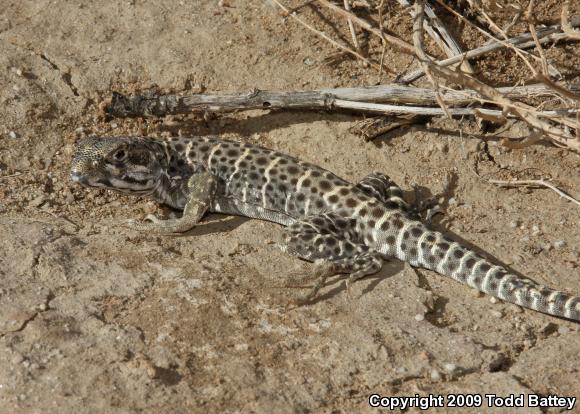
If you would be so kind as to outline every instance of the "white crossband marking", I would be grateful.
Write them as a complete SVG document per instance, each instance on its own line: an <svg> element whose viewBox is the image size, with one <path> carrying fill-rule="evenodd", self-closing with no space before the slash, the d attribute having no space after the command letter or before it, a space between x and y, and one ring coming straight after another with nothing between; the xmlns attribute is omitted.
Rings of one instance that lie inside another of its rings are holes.
<svg viewBox="0 0 580 414"><path fill-rule="evenodd" d="M489 270L486 273L483 279L483 286L489 286L489 278L493 272L493 271L497 269L501 269L501 267L499 266L491 266Z"/></svg>
<svg viewBox="0 0 580 414"><path fill-rule="evenodd" d="M420 264L423 265L427 265L424 255L423 249L421 247L422 243L426 241L425 240L429 234L429 232L425 231L424 231L422 235L419 238L417 243L418 255L418 259Z"/></svg>
<svg viewBox="0 0 580 414"><path fill-rule="evenodd" d="M311 202L310 198L307 198L305 202L304 209L304 216L308 216L309 214L309 210Z"/></svg>
<svg viewBox="0 0 580 414"><path fill-rule="evenodd" d="M242 191L242 200L244 203L247 202L247 193L250 183L248 182L246 182Z"/></svg>
<svg viewBox="0 0 580 414"><path fill-rule="evenodd" d="M453 250L460 246L456 243L454 242L452 243L451 243L445 255L438 264L437 267L437 271L443 274L446 274L445 270L444 272L444 267L448 260L449 260L449 256Z"/></svg>
<svg viewBox="0 0 580 414"><path fill-rule="evenodd" d="M308 169L298 180L296 186L296 191L299 192L305 179L309 177L311 175L312 171L313 170Z"/></svg>
<svg viewBox="0 0 580 414"><path fill-rule="evenodd" d="M376 222L374 229L372 230L373 238L375 241L379 241L379 236L382 234L384 236L384 235L380 229L384 222L388 220L389 216L387 214L383 214L380 219ZM383 238L383 240L381 240L384 244L384 237Z"/></svg>
<svg viewBox="0 0 580 414"><path fill-rule="evenodd" d="M187 144L185 151L185 158L191 163L192 160L189 154L190 154L192 146L194 141L192 140L190 140Z"/></svg>
<svg viewBox="0 0 580 414"><path fill-rule="evenodd" d="M460 275L463 269L465 262L467 256L469 256L469 254L464 254L460 260L457 269L452 273L451 277L456 280L460 280L459 279L458 275Z"/></svg>
<svg viewBox="0 0 580 414"><path fill-rule="evenodd" d="M549 307L549 311L551 312L555 312L556 306L556 297L560 295L560 292L556 291L555 291L551 293L548 298Z"/></svg>
<svg viewBox="0 0 580 414"><path fill-rule="evenodd" d="M270 183L271 179L270 174L271 169L278 163L281 158L282 157L276 157L268 166L265 170L264 175L266 179L266 181L263 186L261 190L262 198L262 204L263 208L267 208L266 188Z"/></svg>
<svg viewBox="0 0 580 414"><path fill-rule="evenodd" d="M240 167L240 164L243 159L247 157L247 156L250 152L250 148L246 148L244 152L242 154L236 161L234 165L234 170L232 174L230 176L226 185L226 189L229 190L229 185L230 185L235 174L239 171ZM244 203L246 201L245 197L244 199Z"/></svg>
<svg viewBox="0 0 580 414"><path fill-rule="evenodd" d="M409 225L405 225L401 228L399 232L395 243L395 247L397 252L397 257L401 260L405 260L406 258L406 252L401 249L402 239L403 241L403 235L407 229L408 229Z"/></svg>
<svg viewBox="0 0 580 414"><path fill-rule="evenodd" d="M208 169L211 169L214 153L221 147L221 143L217 143L211 150L208 157Z"/></svg>

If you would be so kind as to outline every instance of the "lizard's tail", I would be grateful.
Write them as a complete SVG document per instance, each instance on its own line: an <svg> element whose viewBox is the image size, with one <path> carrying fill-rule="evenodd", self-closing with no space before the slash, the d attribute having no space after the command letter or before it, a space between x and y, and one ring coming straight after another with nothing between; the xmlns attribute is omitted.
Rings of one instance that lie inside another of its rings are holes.
<svg viewBox="0 0 580 414"><path fill-rule="evenodd" d="M400 221L389 229L399 227L396 232L391 233L391 242L395 236L395 243L386 243L390 251L382 252L388 255L392 255L415 266L420 266L437 272L486 293L508 302L537 311L564 318L580 321L580 297L571 295L542 286L530 280L511 274L504 267L495 265L478 255L473 251L449 239L439 232L428 229L422 223L413 221L405 222Z"/></svg>

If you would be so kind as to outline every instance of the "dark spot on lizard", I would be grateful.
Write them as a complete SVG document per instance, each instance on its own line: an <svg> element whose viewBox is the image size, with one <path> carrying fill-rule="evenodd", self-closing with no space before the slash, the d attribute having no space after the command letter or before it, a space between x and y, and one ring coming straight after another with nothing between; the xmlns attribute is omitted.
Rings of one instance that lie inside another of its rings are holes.
<svg viewBox="0 0 580 414"><path fill-rule="evenodd" d="M423 233L423 232L420 228L416 227L414 227L411 229L411 233L415 238L419 238Z"/></svg>
<svg viewBox="0 0 580 414"><path fill-rule="evenodd" d="M352 208L356 206L357 204L356 200L355 200L352 198L348 198L346 201L346 206L350 208Z"/></svg>
<svg viewBox="0 0 580 414"><path fill-rule="evenodd" d="M321 180L323 181L320 181L319 185L322 190L327 191L331 189L331 184L330 182L326 180Z"/></svg>
<svg viewBox="0 0 580 414"><path fill-rule="evenodd" d="M292 165L289 165L287 169L288 173L294 175L298 173L299 171L299 170L296 166Z"/></svg>
<svg viewBox="0 0 580 414"><path fill-rule="evenodd" d="M376 218L380 218L383 214L383 210L379 207L375 207L372 211L372 216Z"/></svg>

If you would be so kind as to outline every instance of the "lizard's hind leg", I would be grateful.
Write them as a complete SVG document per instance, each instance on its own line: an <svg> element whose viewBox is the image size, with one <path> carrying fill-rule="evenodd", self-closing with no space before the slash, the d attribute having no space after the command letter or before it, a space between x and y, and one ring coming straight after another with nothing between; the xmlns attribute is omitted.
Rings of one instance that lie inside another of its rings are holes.
<svg viewBox="0 0 580 414"><path fill-rule="evenodd" d="M351 274L346 282L349 289L351 283L365 276L376 273L381 269L383 261L379 253L370 250L370 248L358 241L354 233L354 221L331 214L322 214L295 223L287 227L284 241L283 250L290 254L315 263L315 270L314 275L318 280L310 292L297 302L304 303L310 301L324 285L329 277L339 274Z"/></svg>
<svg viewBox="0 0 580 414"><path fill-rule="evenodd" d="M364 192L368 195L372 196L384 203L386 207L393 209L397 209L409 212L411 208L408 203L403 200L403 192L399 186L389 177L381 173L375 172L368 175L355 185L354 187Z"/></svg>

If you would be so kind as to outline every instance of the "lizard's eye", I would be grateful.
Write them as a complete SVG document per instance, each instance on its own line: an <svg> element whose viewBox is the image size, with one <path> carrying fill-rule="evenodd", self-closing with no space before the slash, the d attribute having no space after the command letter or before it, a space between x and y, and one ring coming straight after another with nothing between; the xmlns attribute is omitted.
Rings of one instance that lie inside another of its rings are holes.
<svg viewBox="0 0 580 414"><path fill-rule="evenodd" d="M123 149L119 149L113 154L113 158L118 161L120 161L124 160L127 156L127 152Z"/></svg>

